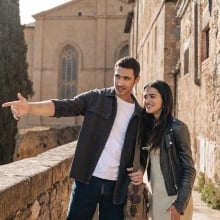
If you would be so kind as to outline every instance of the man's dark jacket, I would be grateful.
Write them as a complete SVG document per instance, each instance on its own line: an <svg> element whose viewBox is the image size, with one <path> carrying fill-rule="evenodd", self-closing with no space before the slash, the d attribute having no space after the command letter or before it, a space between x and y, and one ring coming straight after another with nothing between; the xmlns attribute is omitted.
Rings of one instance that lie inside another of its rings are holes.
<svg viewBox="0 0 220 220"><path fill-rule="evenodd" d="M70 176L76 180L85 183L89 183L95 168L111 131L115 119L117 108L117 101L114 88L112 87L99 90L97 89L80 94L72 99L60 100L52 100L55 106L55 117L76 116L83 115L84 119L77 143L75 154L70 172ZM121 155L119 171L114 193L113 202L115 204L120 204L124 203L126 199L127 187L129 182L129 178L127 174L126 168L132 167L132 163L134 154L134 150L136 139L138 120L141 114L142 109L134 97L135 104L135 110L128 125L123 146Z"/></svg>

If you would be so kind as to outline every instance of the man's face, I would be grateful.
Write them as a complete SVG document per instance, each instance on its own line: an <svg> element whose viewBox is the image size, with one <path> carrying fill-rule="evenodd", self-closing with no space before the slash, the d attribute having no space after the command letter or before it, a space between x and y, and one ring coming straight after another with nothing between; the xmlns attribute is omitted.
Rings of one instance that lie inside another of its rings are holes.
<svg viewBox="0 0 220 220"><path fill-rule="evenodd" d="M114 78L114 83L115 91L117 96L125 101L131 102L132 101L131 96L132 89L135 83L139 81L139 77L135 78L134 74L133 69L124 68L119 66L115 69Z"/></svg>

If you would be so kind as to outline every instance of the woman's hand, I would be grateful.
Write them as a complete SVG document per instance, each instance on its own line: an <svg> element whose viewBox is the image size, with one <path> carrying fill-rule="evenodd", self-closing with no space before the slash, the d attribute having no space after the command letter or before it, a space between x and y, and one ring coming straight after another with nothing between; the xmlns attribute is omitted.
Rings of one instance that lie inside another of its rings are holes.
<svg viewBox="0 0 220 220"><path fill-rule="evenodd" d="M130 178L132 184L137 185L141 184L143 181L143 173L141 169L137 170L138 171L133 172L133 167L129 168L127 168L127 171L130 173L128 174Z"/></svg>
<svg viewBox="0 0 220 220"><path fill-rule="evenodd" d="M172 205L167 209L168 210L166 211L171 213L171 220L180 220L180 214L179 213L173 205Z"/></svg>

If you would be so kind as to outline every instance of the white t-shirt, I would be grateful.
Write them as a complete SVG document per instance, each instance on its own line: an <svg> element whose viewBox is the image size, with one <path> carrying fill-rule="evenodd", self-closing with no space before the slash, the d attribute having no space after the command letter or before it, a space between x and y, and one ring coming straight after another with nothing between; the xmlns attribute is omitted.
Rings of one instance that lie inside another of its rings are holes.
<svg viewBox="0 0 220 220"><path fill-rule="evenodd" d="M135 108L135 104L133 103L129 103L121 99L116 96L117 98L117 111L114 123L111 131L103 151L99 159L96 167L92 175L103 179L113 180L117 180L118 175L118 171L120 163L121 154L124 142L124 140L128 124L133 113Z"/></svg>

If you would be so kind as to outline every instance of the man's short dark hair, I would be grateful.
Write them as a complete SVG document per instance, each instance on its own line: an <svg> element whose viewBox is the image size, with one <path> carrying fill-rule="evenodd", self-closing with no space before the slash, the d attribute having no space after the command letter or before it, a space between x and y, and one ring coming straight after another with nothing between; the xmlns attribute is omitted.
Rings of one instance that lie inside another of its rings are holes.
<svg viewBox="0 0 220 220"><path fill-rule="evenodd" d="M133 69L134 75L136 79L139 75L140 71L140 65L138 61L133 57L129 56L125 56L127 57L124 57L118 60L115 64L115 70L118 67L128 68L129 69Z"/></svg>

